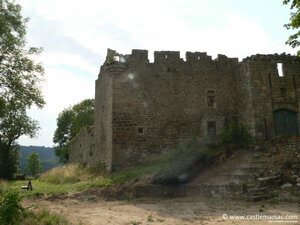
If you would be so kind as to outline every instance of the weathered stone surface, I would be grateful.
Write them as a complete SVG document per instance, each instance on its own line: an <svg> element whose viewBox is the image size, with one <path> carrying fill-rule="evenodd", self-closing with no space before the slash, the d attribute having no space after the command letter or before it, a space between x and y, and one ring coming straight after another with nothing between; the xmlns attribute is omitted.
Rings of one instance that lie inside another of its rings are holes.
<svg viewBox="0 0 300 225"><path fill-rule="evenodd" d="M292 184L288 183L286 183L280 187L282 188L280 189L288 189L292 188Z"/></svg>
<svg viewBox="0 0 300 225"><path fill-rule="evenodd" d="M151 158L167 151L172 151L172 146L188 140L195 139L202 143L216 142L223 128L233 121L237 121L246 124L251 134L258 140L264 140L275 136L273 114L277 109L289 109L296 113L300 124L299 102L300 96L300 57L285 55L257 55L249 57L240 62L235 58L228 58L221 54L214 60L205 53L197 52L187 52L185 61L180 58L180 53L176 51L162 51L154 53L154 63L149 63L147 50L133 50L131 55L122 55L109 49L106 61L101 67L100 73L96 82L95 103L95 119L92 138L88 138L84 132L77 137L77 144L70 146L70 162L81 161L89 165L105 164L108 170L117 169L131 163ZM299 148L300 143L291 141L287 147L288 151ZM283 63L284 77L279 77L276 63ZM91 142L93 146L93 157L86 157L84 152L89 152ZM112 59L114 56L119 57L120 61L115 63ZM78 146L84 146L81 150Z"/></svg>

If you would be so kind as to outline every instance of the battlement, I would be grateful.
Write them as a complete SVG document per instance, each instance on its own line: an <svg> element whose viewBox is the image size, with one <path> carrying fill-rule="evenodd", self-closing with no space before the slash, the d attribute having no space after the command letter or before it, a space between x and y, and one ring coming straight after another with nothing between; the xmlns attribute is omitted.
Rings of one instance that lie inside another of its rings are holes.
<svg viewBox="0 0 300 225"><path fill-rule="evenodd" d="M240 61L236 58L230 58L225 55L220 54L214 59L205 52L186 52L184 59L180 57L180 51L154 51L154 62L148 60L148 51L135 49L129 54L121 54L114 50L108 49L106 59L101 68L99 76L96 82L95 101L95 117L93 133L81 132L78 137L78 141L70 146L70 162L78 162L85 163L89 166L105 164L107 170L116 170L134 163L157 158L161 154L173 150L179 143L192 140L196 140L204 144L218 142L218 137L231 122L236 122L244 124L250 134L258 141L272 138L276 135L297 135L300 124L300 58L285 54L253 55Z"/></svg>
<svg viewBox="0 0 300 225"><path fill-rule="evenodd" d="M205 52L186 52L186 60L180 58L180 51L154 51L154 64L177 63L225 63L238 64L238 58L230 58L224 55L219 54L215 60ZM114 50L108 49L105 63L110 64L113 62L119 62L124 63L132 61L142 63L149 63L148 50L133 49L131 54L126 55L120 54Z"/></svg>
<svg viewBox="0 0 300 225"><path fill-rule="evenodd" d="M290 54L283 53L279 55L280 54L274 53L276 54L271 54L265 55L259 54L253 55L249 57L243 59L243 62L256 61L268 61L272 60L278 62L284 62L288 61L293 63L299 63L300 61L300 57L296 56L294 56Z"/></svg>

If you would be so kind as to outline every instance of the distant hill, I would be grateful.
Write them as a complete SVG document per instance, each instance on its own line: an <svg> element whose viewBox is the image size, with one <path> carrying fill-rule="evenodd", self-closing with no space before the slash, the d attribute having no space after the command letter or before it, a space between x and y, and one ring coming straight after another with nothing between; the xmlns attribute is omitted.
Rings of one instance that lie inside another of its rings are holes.
<svg viewBox="0 0 300 225"><path fill-rule="evenodd" d="M59 158L55 156L54 152L54 148L47 147L41 146L20 146L20 155L21 155L20 159L20 163L21 173L25 173L27 172L25 169L27 162L27 157L28 157L30 153L34 151L38 153L39 157L39 158L42 162L43 168L43 172L44 172L60 165L62 165L61 163L59 164L57 163L58 159Z"/></svg>

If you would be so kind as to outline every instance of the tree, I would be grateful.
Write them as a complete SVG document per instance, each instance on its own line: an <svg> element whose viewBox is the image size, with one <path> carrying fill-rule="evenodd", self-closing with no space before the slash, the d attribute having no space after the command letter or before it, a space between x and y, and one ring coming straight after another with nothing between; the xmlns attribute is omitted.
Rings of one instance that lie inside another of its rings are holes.
<svg viewBox="0 0 300 225"><path fill-rule="evenodd" d="M300 44L300 39L299 41L300 35L300 29L299 31L300 23L300 0L284 0L282 4L287 5L290 1L291 3L290 9L293 10L295 9L295 12L291 12L291 14L290 23L284 25L287 29L291 29L291 27L294 31L294 29L298 30L296 33L290 36L286 43L287 44L294 48L298 47ZM300 55L300 51L298 51L298 55Z"/></svg>
<svg viewBox="0 0 300 225"><path fill-rule="evenodd" d="M27 163L26 170L27 170L32 174L30 175L35 176L42 171L43 167L42 168L41 159L40 161L39 156L37 152L32 152L27 158Z"/></svg>
<svg viewBox="0 0 300 225"><path fill-rule="evenodd" d="M57 119L57 127L54 134L53 142L56 144L55 149L55 153L59 158L60 162L66 163L68 159L68 145L71 139L79 133L82 128L93 125L94 119L94 99L87 99L75 105L63 110L59 115Z"/></svg>
<svg viewBox="0 0 300 225"><path fill-rule="evenodd" d="M16 157L14 157L16 151L17 139L23 135L35 136L38 128L37 122L28 117L26 110L34 105L41 108L45 103L40 90L40 84L42 81L44 70L42 65L33 61L32 56L39 54L42 50L39 48L31 48L27 49L26 44L26 24L29 18L23 18L21 14L21 6L10 0L0 0L0 87L0 163L1 169L0 178L10 179L15 170L13 165L17 163ZM9 164L10 167L3 166Z"/></svg>

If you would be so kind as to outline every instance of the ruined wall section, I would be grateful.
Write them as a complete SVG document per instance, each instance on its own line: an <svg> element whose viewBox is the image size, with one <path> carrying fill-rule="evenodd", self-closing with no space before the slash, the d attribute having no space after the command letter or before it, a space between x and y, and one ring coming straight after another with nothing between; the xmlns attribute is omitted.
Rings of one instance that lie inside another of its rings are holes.
<svg viewBox="0 0 300 225"><path fill-rule="evenodd" d="M113 97L113 73L116 68L112 66L110 68L105 65L101 67L100 73L96 81L95 98L95 112L94 133L94 137L96 152L95 156L99 164L105 164L108 170L110 170L111 163L112 159L112 117L113 111L112 107Z"/></svg>
<svg viewBox="0 0 300 225"><path fill-rule="evenodd" d="M249 65L245 63L240 64L240 73L237 79L238 101L238 111L239 109L238 120L239 122L245 124L248 129L248 130L253 137L255 133L255 127L253 117L254 111L253 113L252 103L253 105L251 86L250 76Z"/></svg>
<svg viewBox="0 0 300 225"><path fill-rule="evenodd" d="M146 159L159 154L166 150L172 150L171 146L181 141L192 139L197 139L204 142L215 141L225 124L238 117L238 96L236 87L239 68L238 60L221 55L215 60L203 53L195 53L187 52L185 61L181 60L178 52L154 52L155 63L149 63L147 50L133 50L131 55L123 56L126 62L116 64L122 64L128 68L122 73L113 76L113 119L112 123L113 129L113 167L115 168ZM213 98L213 104L208 102Z"/></svg>
<svg viewBox="0 0 300 225"><path fill-rule="evenodd" d="M71 163L80 163L89 167L93 167L96 166L96 160L95 156L96 154L94 141L93 136L93 129L91 128L83 128L71 141L69 145L69 158L68 162Z"/></svg>
<svg viewBox="0 0 300 225"><path fill-rule="evenodd" d="M241 68L241 84L242 90L241 101L243 105L240 108L240 117L245 119L245 120L250 127L253 135L258 139L268 139L274 136L274 125L273 112L279 109L284 108L290 109L296 112L299 111L299 81L300 75L299 58L294 56L284 55L278 55L255 55L244 59ZM282 62L284 76L280 78L278 71L277 64ZM300 118L298 113L298 124Z"/></svg>

